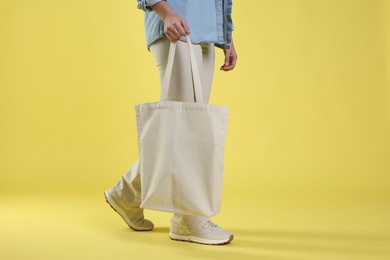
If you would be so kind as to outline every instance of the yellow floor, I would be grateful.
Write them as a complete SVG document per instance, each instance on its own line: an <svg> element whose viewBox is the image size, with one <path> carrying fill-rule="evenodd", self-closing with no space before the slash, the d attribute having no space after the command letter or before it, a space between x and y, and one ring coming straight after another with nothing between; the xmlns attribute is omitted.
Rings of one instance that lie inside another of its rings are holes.
<svg viewBox="0 0 390 260"><path fill-rule="evenodd" d="M182 242L171 241L168 236L170 214L162 212L146 211L145 215L154 221L155 229L151 232L135 232L128 228L117 214L106 204L102 191L94 194L54 195L22 195L4 194L0 196L0 258L5 260L20 259L135 259L266 259L274 260L293 259L301 260L346 259L390 260L390 209L388 201L379 197L371 198L348 196L315 196L286 194L282 195L266 194L251 201L246 201L238 194L236 198L224 201L221 214L213 218L216 223L235 233L235 238L230 244L223 246L208 246Z"/></svg>

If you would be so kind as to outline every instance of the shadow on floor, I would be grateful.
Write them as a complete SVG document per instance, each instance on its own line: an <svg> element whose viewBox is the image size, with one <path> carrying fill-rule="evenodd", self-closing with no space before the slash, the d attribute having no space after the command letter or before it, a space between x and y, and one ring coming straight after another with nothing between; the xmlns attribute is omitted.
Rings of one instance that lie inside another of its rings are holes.
<svg viewBox="0 0 390 260"><path fill-rule="evenodd" d="M135 232L129 229L121 234L117 234L123 239L126 233L126 240L134 244L147 244L157 249L161 247L172 249L176 256L188 257L189 253L193 258L206 259L220 259L224 258L237 259L250 259L291 260L295 259L299 260L310 259L340 259L344 260L351 259L365 259L369 260L384 259L390 259L390 249L386 246L390 244L390 236L386 234L355 233L307 231L275 230L244 230L236 229L230 230L234 233L235 238L230 244L222 246L208 246L185 242L171 241L168 236L169 227L156 227L152 232Z"/></svg>

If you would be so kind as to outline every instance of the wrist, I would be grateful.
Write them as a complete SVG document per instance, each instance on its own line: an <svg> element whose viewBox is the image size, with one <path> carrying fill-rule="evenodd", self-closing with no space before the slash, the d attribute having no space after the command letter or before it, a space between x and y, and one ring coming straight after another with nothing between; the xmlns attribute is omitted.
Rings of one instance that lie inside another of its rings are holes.
<svg viewBox="0 0 390 260"><path fill-rule="evenodd" d="M152 6L151 7L156 13L160 18L163 21L165 21L165 19L173 14L174 14L170 7L168 5L166 1L164 0L163 0Z"/></svg>

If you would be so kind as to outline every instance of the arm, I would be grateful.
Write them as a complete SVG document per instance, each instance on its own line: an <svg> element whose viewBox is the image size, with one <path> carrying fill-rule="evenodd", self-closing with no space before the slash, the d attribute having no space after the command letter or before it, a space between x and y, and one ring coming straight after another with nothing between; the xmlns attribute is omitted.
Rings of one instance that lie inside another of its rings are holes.
<svg viewBox="0 0 390 260"><path fill-rule="evenodd" d="M150 12L154 10L150 7L153 5L158 3L159 2L163 0L137 0L137 8L142 10L146 12Z"/></svg>
<svg viewBox="0 0 390 260"><path fill-rule="evenodd" d="M190 33L189 27L184 19L174 13L165 0L163 0L159 2L151 6L151 7L156 13L164 23L164 32L167 37L171 42L175 42L180 39L181 36L185 36Z"/></svg>
<svg viewBox="0 0 390 260"><path fill-rule="evenodd" d="M233 70L235 66L237 61L237 54L234 47L233 38L229 49L223 50L225 55L225 63L221 66L220 70L227 71Z"/></svg>

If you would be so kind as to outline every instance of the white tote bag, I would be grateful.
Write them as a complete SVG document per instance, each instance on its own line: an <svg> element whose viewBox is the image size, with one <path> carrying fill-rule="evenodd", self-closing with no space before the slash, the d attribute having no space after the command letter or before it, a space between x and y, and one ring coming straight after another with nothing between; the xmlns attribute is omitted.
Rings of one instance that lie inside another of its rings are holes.
<svg viewBox="0 0 390 260"><path fill-rule="evenodd" d="M187 37L194 83L194 102L163 101L151 103L135 104L141 173L141 207L151 209L189 215L200 215L210 217L220 212L224 161L224 150L229 109L225 107L203 103L203 97L200 77L193 48L189 37ZM161 100L167 100L168 92L176 47L176 43L171 43L166 71L163 80ZM191 85L182 88L193 88Z"/></svg>

